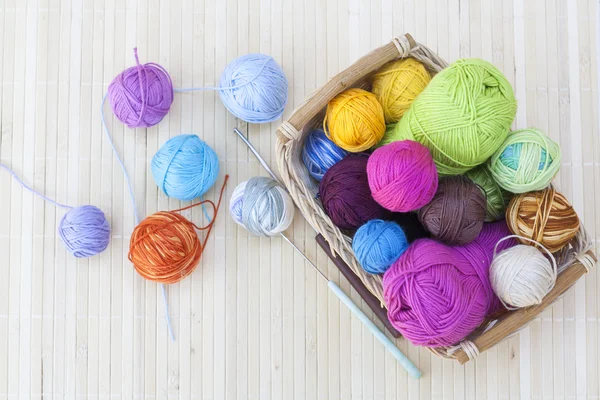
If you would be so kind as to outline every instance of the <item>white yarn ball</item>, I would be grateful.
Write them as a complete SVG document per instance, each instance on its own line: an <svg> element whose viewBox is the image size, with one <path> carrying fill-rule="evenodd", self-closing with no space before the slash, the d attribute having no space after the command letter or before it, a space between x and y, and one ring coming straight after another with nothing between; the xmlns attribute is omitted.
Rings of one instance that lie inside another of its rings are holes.
<svg viewBox="0 0 600 400"><path fill-rule="evenodd" d="M496 255L491 264L489 272L491 284L497 296L508 309L515 309L540 304L545 296L554 288L557 276L556 261L550 252L544 248L552 262L539 250L532 246L520 244L503 251Z"/></svg>
<svg viewBox="0 0 600 400"><path fill-rule="evenodd" d="M293 220L295 210L293 200L284 188L278 183L270 178L260 177L255 177L247 181L240 183L234 190L230 200L230 212L235 222L244 227L253 234L261 236L275 236L286 230L291 224Z"/></svg>

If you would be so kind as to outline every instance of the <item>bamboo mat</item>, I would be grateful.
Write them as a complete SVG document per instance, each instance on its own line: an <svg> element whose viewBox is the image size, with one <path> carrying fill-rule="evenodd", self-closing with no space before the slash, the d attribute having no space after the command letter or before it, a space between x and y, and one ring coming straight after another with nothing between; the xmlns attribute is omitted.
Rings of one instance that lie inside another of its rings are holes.
<svg viewBox="0 0 600 400"><path fill-rule="evenodd" d="M98 1L0 0L0 159L38 189L61 202L96 205L106 212L114 229L110 250L88 260L76 260L67 254L55 234L63 212L23 191L5 172L0 177L0 398L181 399L483 399L600 398L598 273L594 270L526 329L464 367L437 358L400 340L396 343L425 372L421 381L412 380L362 325L329 291L301 257L280 239L254 239L235 224L226 212L220 214L199 268L186 280L169 288L168 295L176 342L168 340L160 291L155 284L141 279L127 260L128 243L134 220L122 173L101 130L99 105L111 79L134 62L132 48L137 45L143 62L158 62L170 72L176 87L214 86L227 62L250 51L271 54L283 67L289 79L290 99L284 118L319 86L361 56L393 37L408 32L449 61L462 57L483 57L499 67L515 87L519 106L515 129L534 125L548 132L563 148L563 165L556 182L571 201L597 243L600 224L600 138L598 124L598 6L595 0L219 0L102 0ZM109 117L108 125L134 182L138 209L142 215L186 205L160 194L148 170L152 155L168 138L181 133L195 133L209 143L220 157L221 174L231 174L228 198L238 182L265 172L232 132L235 126L242 128L270 164L275 167L275 129L279 123L247 126L229 115L214 92L177 94L170 115L155 128L131 130ZM317 244L310 227L298 215L289 235L356 301L360 300ZM201 223L201 209L185 215ZM214 188L205 196L213 200L218 194Z"/></svg>

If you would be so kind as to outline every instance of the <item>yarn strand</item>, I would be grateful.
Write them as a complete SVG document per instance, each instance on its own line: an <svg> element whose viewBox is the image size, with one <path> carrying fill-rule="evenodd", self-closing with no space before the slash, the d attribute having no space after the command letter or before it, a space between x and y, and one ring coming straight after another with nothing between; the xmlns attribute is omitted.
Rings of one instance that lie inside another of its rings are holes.
<svg viewBox="0 0 600 400"><path fill-rule="evenodd" d="M5 165L0 162L0 168L5 170L12 175L15 180L24 188L35 195L59 207L67 209L73 209L73 207L71 206L59 203L58 202L47 197L26 184L16 175L17 174Z"/></svg>

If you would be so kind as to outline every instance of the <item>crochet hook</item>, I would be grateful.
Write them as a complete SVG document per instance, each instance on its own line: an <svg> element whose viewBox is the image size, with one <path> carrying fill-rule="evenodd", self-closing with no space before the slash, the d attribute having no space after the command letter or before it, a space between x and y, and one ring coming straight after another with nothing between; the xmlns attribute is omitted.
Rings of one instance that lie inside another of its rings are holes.
<svg viewBox="0 0 600 400"><path fill-rule="evenodd" d="M417 367L398 348L366 315L338 285L333 281L328 279L326 275L283 233L281 233L282 238L289 243L315 270L322 278L326 280L329 288L348 308L371 332L394 357L413 378L417 379L421 377L421 373ZM247 146L270 176L276 181L281 183L264 159L260 155L256 149L238 128L234 128L234 131Z"/></svg>

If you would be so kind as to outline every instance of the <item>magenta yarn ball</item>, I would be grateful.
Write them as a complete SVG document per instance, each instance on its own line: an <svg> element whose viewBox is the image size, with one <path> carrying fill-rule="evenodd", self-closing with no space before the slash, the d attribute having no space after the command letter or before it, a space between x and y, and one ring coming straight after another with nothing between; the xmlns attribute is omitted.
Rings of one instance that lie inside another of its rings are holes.
<svg viewBox="0 0 600 400"><path fill-rule="evenodd" d="M134 49L136 66L128 68L115 77L108 89L108 96L113 112L118 119L130 128L149 127L158 124L169 111L173 100L173 86L170 76L162 66L154 63L140 64L137 53L137 49Z"/></svg>
<svg viewBox="0 0 600 400"><path fill-rule="evenodd" d="M408 140L393 142L375 150L369 158L367 168L368 181L374 199L386 209L396 212L407 212L416 210L430 202L436 192L438 185L438 176L435 163L428 149L420 143Z"/></svg>
<svg viewBox="0 0 600 400"><path fill-rule="evenodd" d="M388 317L393 326L415 345L431 347L451 346L459 343L481 324L487 315L500 309L500 303L493 290L489 278L489 268L493 258L494 247L500 239L510 234L504 221L486 224L475 241L463 246L448 246L431 239L418 239L408 249L386 272L383 279L384 298L388 311ZM501 251L516 244L515 240L506 240L497 247Z"/></svg>
<svg viewBox="0 0 600 400"><path fill-rule="evenodd" d="M366 171L368 156L364 153L363 154L349 155L328 169L319 185L319 196L325 211L335 225L343 229L356 229L365 223L373 219L383 219L387 213L372 197L368 184Z"/></svg>

